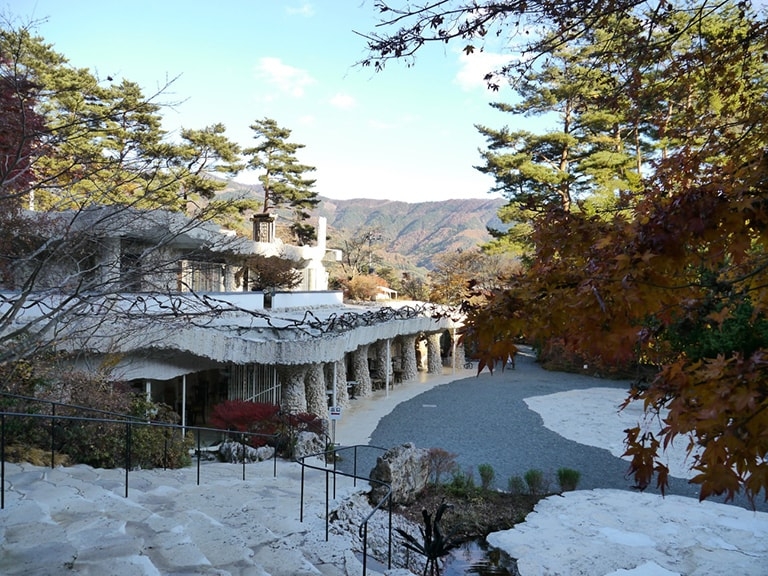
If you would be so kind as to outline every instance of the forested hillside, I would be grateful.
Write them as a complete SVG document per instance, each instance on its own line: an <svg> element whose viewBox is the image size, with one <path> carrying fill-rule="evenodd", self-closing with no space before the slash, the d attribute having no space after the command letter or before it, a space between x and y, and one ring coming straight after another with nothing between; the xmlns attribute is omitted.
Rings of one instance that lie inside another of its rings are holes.
<svg viewBox="0 0 768 576"><path fill-rule="evenodd" d="M378 254L384 259L387 254L401 256L417 267L431 269L433 256L443 252L467 249L491 239L486 227L498 228L502 226L496 215L498 208L504 203L500 198L451 200L436 202L411 203L368 199L339 200L323 198L314 215L327 217L329 227L329 247L344 247L338 242L343 238L362 235L371 232L380 236L376 243L379 247Z"/></svg>
<svg viewBox="0 0 768 576"><path fill-rule="evenodd" d="M433 258L439 253L468 249L491 239L486 228L504 228L497 216L497 211L505 202L500 198L491 198L486 199L459 199L436 202L411 203L383 200L365 199L338 200L322 197L319 205L312 213L310 223L316 224L318 216L326 216L328 224L328 247L344 249L349 240L370 233L375 237L372 247L377 264L387 265L399 270L432 269ZM223 199L243 198L263 200L263 193L258 185L249 186L230 182L224 192L218 195ZM289 221L290 213L284 210L276 210L284 223Z"/></svg>

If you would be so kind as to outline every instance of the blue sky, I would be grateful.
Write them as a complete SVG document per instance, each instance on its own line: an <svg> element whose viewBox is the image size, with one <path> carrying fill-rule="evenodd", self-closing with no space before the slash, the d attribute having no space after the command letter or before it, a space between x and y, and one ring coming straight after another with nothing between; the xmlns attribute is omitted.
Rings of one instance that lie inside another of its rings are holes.
<svg viewBox="0 0 768 576"><path fill-rule="evenodd" d="M176 79L158 101L177 104L164 112L164 126L168 131L224 123L230 138L246 147L254 144L251 123L267 116L292 131L290 141L306 145L297 156L302 163L315 166L316 190L320 195L335 199L374 198L412 202L464 198L490 198L491 179L475 170L484 142L473 124L500 127L515 120L489 106L490 101L511 101L511 91L492 93L485 88L482 77L501 62L499 54L483 53L466 57L453 45L427 47L411 68L392 62L381 74L354 64L365 56L365 40L353 32L373 31L378 15L371 0L221 0L217 3L195 0L65 0L17 0L8 11L23 22L37 21L36 31L74 66L88 68L101 77L125 78L141 85L147 95L153 94L170 79Z"/></svg>

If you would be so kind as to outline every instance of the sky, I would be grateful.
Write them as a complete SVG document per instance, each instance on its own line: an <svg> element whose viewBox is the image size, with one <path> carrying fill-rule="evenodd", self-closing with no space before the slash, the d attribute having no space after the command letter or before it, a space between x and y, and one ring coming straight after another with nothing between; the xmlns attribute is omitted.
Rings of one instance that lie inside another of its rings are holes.
<svg viewBox="0 0 768 576"><path fill-rule="evenodd" d="M87 68L102 78L126 79L138 83L148 97L173 80L157 101L174 105L163 113L163 127L172 134L183 128L199 129L217 123L225 124L229 138L245 147L256 145L250 124L267 117L292 131L289 141L305 145L296 155L300 162L317 168L312 174L318 195L334 199L369 198L416 202L463 198L492 198L493 180L472 167L481 163L480 149L486 145L474 124L498 128L515 125L515 118L491 108L490 102L513 101L508 87L493 93L486 88L482 77L504 61L502 55L486 52L463 56L458 45L430 46L418 55L414 67L392 61L382 73L356 64L367 55L365 39L354 32L370 33L380 18L371 0L157 0L16 0L4 10L23 22L34 22L34 31L76 67ZM240 180L256 181L253 172Z"/></svg>

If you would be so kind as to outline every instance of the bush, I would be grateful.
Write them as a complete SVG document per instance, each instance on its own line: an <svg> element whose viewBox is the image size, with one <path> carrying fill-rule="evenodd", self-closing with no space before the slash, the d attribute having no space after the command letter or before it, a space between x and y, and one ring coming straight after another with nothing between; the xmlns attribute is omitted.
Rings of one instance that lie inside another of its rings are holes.
<svg viewBox="0 0 768 576"><path fill-rule="evenodd" d="M146 424L133 425L131 431L131 463L132 467L149 468L161 467L174 468L180 468L191 465L191 459L189 453L194 444L194 437L190 431L183 437L180 429ZM136 394L131 407L131 415L159 423L176 424L180 417L168 406L164 404L155 404L147 400L143 394Z"/></svg>
<svg viewBox="0 0 768 576"><path fill-rule="evenodd" d="M493 468L490 464L485 463L479 465L478 469L481 481L481 486L484 490L488 490L492 487L495 480L495 472Z"/></svg>
<svg viewBox="0 0 768 576"><path fill-rule="evenodd" d="M557 472L558 483L562 492L575 490L580 480L580 472L576 470L568 468L560 468Z"/></svg>
<svg viewBox="0 0 768 576"><path fill-rule="evenodd" d="M46 462L50 462L50 451L53 446L55 462L82 463L98 468L113 468L126 466L127 425L119 422L101 422L92 420L121 420L129 416L139 417L143 421L131 427L131 465L146 468L159 466L180 467L190 464L189 452L192 442L191 438L182 439L180 433L168 433L163 428L144 424L150 420L175 424L180 417L168 407L149 402L143 394L134 394L126 385L112 382L105 377L78 372L58 373L58 380L54 381L46 378L52 373L35 374L33 370L22 370L16 364L12 378L6 380L4 391L36 397L41 401L4 397L0 398L0 405L7 410L32 414L52 414L52 405L46 401L54 401L66 404L56 406L56 418L8 418L6 429L6 443L19 445L15 450L19 458L30 458L40 450L47 452ZM66 416L92 419L87 421L64 418Z"/></svg>
<svg viewBox="0 0 768 576"><path fill-rule="evenodd" d="M525 473L524 478L530 494L534 496L538 496L543 495L546 491L546 484L543 472L537 469L530 469Z"/></svg>
<svg viewBox="0 0 768 576"><path fill-rule="evenodd" d="M56 411L56 415L94 419L120 420L129 413L133 395L127 386L109 381L106 377L101 377L83 373L72 372L61 375L61 379L55 386L49 384L46 399L54 400L72 405L67 407L59 406ZM55 450L69 455L71 462L85 464L98 468L117 468L125 466L127 429L125 424L113 422L89 421L57 419L53 430Z"/></svg>
<svg viewBox="0 0 768 576"><path fill-rule="evenodd" d="M457 467L456 459L457 455L440 448L429 448L427 459L428 465L429 475L432 479L435 485L440 485L442 474L453 473L456 471Z"/></svg>
<svg viewBox="0 0 768 576"><path fill-rule="evenodd" d="M457 470L453 474L451 482L447 486L447 491L452 495L458 497L472 497L477 491L474 478L471 470L469 470L465 473Z"/></svg>
<svg viewBox="0 0 768 576"><path fill-rule="evenodd" d="M325 435L324 421L316 415L309 413L282 414L278 405L266 403L258 403L240 400L232 400L224 402L213 407L210 422L212 426L223 430L253 433L259 436L252 436L248 442L251 446L257 448L268 444L273 445L279 454L287 458L293 458L298 434L305 431L315 433L321 437ZM235 440L240 441L239 437Z"/></svg>
<svg viewBox="0 0 768 576"><path fill-rule="evenodd" d="M345 286L346 298L350 300L365 301L374 300L379 291L379 286L388 287L388 283L383 279L376 275L372 274L366 275L358 275L347 281Z"/></svg>
<svg viewBox="0 0 768 576"><path fill-rule="evenodd" d="M509 478L508 483L508 490L511 494L516 495L521 495L527 492L525 479L518 475L516 475Z"/></svg>
<svg viewBox="0 0 768 576"><path fill-rule="evenodd" d="M212 427L229 431L250 432L261 436L250 436L248 442L252 447L257 448L268 444L270 435L276 434L281 424L278 405L267 403L259 403L240 400L228 400L213 407L209 422ZM236 440L240 441L239 434Z"/></svg>

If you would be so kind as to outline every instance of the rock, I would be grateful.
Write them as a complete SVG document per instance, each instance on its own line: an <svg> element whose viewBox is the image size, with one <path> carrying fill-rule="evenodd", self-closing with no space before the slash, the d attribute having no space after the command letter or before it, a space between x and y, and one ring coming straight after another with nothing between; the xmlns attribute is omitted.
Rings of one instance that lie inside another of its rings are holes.
<svg viewBox="0 0 768 576"><path fill-rule="evenodd" d="M387 489L379 481L390 485L392 490L392 504L397 505L408 505L415 501L416 497L425 487L429 478L428 450L416 448L413 443L407 443L390 449L382 456L377 458L377 462L370 474L370 478L378 482L371 482L372 489L369 496L371 503L374 505L386 495Z"/></svg>
<svg viewBox="0 0 768 576"><path fill-rule="evenodd" d="M219 454L221 459L226 462L235 463L239 463L243 461L243 449L245 449L245 456L246 462L258 462L272 458L274 454L274 448L269 446L263 446L258 448L254 448L237 442L228 441L222 443L219 447Z"/></svg>
<svg viewBox="0 0 768 576"><path fill-rule="evenodd" d="M297 436L294 451L294 457L298 459L308 455L317 454L323 452L326 448L324 441L320 436L312 432L306 431L301 431Z"/></svg>
<svg viewBox="0 0 768 576"><path fill-rule="evenodd" d="M330 533L341 535L347 533L358 535L363 522L368 517L367 542L367 551L370 560L374 560L382 566L386 566L388 554L390 549L389 536L389 516L386 510L378 510L371 516L372 508L364 493L353 494L330 513L331 522ZM425 561L423 557L408 550L402 544L401 538L397 533L397 529L401 529L408 533L418 537L419 533L419 525L411 523L401 516L393 514L392 521L392 570L385 570L385 576L412 576L423 572Z"/></svg>

